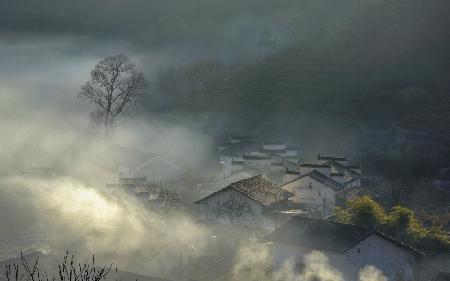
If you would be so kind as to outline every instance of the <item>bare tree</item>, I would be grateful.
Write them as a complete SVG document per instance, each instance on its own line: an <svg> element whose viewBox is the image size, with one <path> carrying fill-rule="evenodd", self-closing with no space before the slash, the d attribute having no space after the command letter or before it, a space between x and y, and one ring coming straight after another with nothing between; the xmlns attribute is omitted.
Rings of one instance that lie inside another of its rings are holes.
<svg viewBox="0 0 450 281"><path fill-rule="evenodd" d="M147 86L142 72L138 71L134 63L131 62L127 56L120 54L119 55L108 57L99 62L91 72L91 79L83 86L79 95L81 99L86 100L96 105L98 112L97 117L103 122L105 129L105 137L108 138L110 136L111 130L115 125L118 118L123 112L127 110L130 105L135 104L137 97L141 94L143 89Z"/></svg>
<svg viewBox="0 0 450 281"><path fill-rule="evenodd" d="M221 61L217 59L201 59L194 62L186 67L185 71L185 75L187 80L199 85L203 91L207 91L212 89L225 80L227 74L225 65Z"/></svg>
<svg viewBox="0 0 450 281"><path fill-rule="evenodd" d="M158 90L164 93L175 96L177 94L185 79L185 78L182 71L179 67L172 66L158 73L157 81L157 84Z"/></svg>
<svg viewBox="0 0 450 281"><path fill-rule="evenodd" d="M249 215L253 216L252 210L248 202L240 198L237 198L233 196L228 199L221 204L217 211L219 216L227 219L232 223L241 223L240 219L245 216Z"/></svg>
<svg viewBox="0 0 450 281"><path fill-rule="evenodd" d="M174 190L168 189L162 189L161 187L161 191L159 193L160 204L163 215L167 215L170 209L172 209L176 204L177 199L178 201L178 195Z"/></svg>

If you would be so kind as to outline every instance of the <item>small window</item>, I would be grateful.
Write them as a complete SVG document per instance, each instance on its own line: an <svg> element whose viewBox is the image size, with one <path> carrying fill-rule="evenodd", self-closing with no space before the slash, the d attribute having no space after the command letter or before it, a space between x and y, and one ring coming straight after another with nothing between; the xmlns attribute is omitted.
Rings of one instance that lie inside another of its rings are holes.
<svg viewBox="0 0 450 281"><path fill-rule="evenodd" d="M357 249L358 254L360 254L360 248Z"/></svg>
<svg viewBox="0 0 450 281"><path fill-rule="evenodd" d="M321 196L321 191L319 189L318 194L320 198Z"/></svg>

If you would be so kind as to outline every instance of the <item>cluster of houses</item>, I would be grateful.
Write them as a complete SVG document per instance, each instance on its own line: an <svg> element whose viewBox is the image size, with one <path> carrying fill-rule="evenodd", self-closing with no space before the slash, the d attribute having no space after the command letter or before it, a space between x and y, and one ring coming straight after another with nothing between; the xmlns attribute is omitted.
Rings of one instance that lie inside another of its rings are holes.
<svg viewBox="0 0 450 281"><path fill-rule="evenodd" d="M329 257L332 265L339 269L350 278L357 276L358 272L367 265L373 265L382 270L389 280L398 280L400 274L403 280L414 280L414 266L424 256L421 252L374 229L362 226L338 223L327 219L309 217L305 214L286 212L284 206L289 206L291 198L300 198L304 196L310 196L311 192L305 193L301 190L295 193L291 185L279 187L261 175L257 175L234 183L195 202L195 204L200 206L202 219L206 222L210 221L229 226L258 228L270 233L265 236L263 240L272 250L273 271L277 271L282 269L287 262L294 262L299 271L304 266L307 255L316 250L320 251ZM318 181L314 190L324 192L321 198L332 198L333 193L320 188L331 183L324 183L328 178L315 170L306 173L311 180ZM305 179L305 175L300 175L299 179ZM301 183L299 187L305 186Z"/></svg>
<svg viewBox="0 0 450 281"><path fill-rule="evenodd" d="M213 237L220 240L224 228L256 229L265 234L261 242L271 249L274 272L282 269L287 262L292 262L299 271L304 267L308 254L317 250L325 254L329 259L330 263L344 273L350 280L356 277L359 271L367 265L373 265L382 271L391 280L414 280L416 264L423 258L423 253L374 229L362 226L334 222L331 218L337 205L345 200L351 192L362 188L362 171L360 166L351 164L348 158L318 155L313 162L303 162L299 147L280 142L259 142L251 137L234 137L219 147L221 188L204 188L197 194L203 197L193 203L199 210L199 223L220 226ZM174 196L167 196L162 187L181 180L181 170L174 164L158 155L137 150L114 146L106 153L107 159L98 158L117 172L118 182L107 186L115 186L127 190L148 204L153 202L155 208L170 204L174 200L183 200Z"/></svg>
<svg viewBox="0 0 450 281"><path fill-rule="evenodd" d="M261 142L252 137L244 136L231 136L229 140L219 146L219 157L222 170L221 175L222 179L226 182L230 179L236 180L244 178L250 175L262 174L276 183L282 182L283 176L283 172L287 169L292 169L298 165L300 154L300 149L294 145L289 145L280 141L267 141Z"/></svg>
<svg viewBox="0 0 450 281"><path fill-rule="evenodd" d="M204 183L197 185L198 189L186 189L202 198L194 202L194 206L198 206L199 224L220 225L221 229L227 228L254 229L260 230L264 235L260 242L271 249L273 272L280 271L289 261L300 272L305 266L308 255L314 251L320 251L328 257L331 264L345 274L347 280L356 280L359 271L367 265L373 265L382 271L390 280L415 281L415 268L425 254L416 249L372 228L356 225L340 223L331 220L337 206L348 199L352 192L363 188L361 166L352 164L344 157L317 155L313 161L305 162L298 146L278 141L258 141L251 137L233 136L219 147L220 169L219 181L210 185ZM115 183L107 184L108 188L118 188L139 199L146 205L159 210L170 207L174 202L183 200L179 193L166 187L177 185L183 186L183 174L178 166L160 155L130 148L115 145L109 147L97 157L97 164L112 172L117 179ZM215 241L228 234L217 230L213 236ZM435 280L448 280L448 274L440 273Z"/></svg>
<svg viewBox="0 0 450 281"><path fill-rule="evenodd" d="M232 137L229 142L219 148L223 178L232 178L235 174L237 180L195 202L199 207L202 221L237 227L247 227L265 230L263 242L272 249L273 271L279 271L288 262L293 262L300 271L305 265L305 259L309 253L318 250L328 256L331 264L342 271L347 277L357 279L358 272L367 265L373 265L382 271L391 280L414 280L414 268L423 256L422 252L374 229L362 226L334 222L328 217L333 216L338 199L345 199L348 192L361 187L362 173L359 165L350 165L347 158L318 155L314 163L301 163L300 158L300 150L282 143L268 142L256 143L254 139L246 137Z"/></svg>
<svg viewBox="0 0 450 281"><path fill-rule="evenodd" d="M160 155L132 148L123 147L118 145L112 145L97 157L97 164L101 166L105 169L112 172L113 177L117 177L114 183L106 184L107 188L117 188L136 198L149 208L155 210L160 210L172 206L175 202L180 200L181 193L175 192L176 186L182 178L182 170L175 164Z"/></svg>
<svg viewBox="0 0 450 281"><path fill-rule="evenodd" d="M262 175L292 195L288 200L290 204L283 206L289 208L291 212L295 210L302 213L306 213L310 216L323 218L332 215L336 206L336 202L347 197L349 191L361 187L362 173L360 165L350 165L349 160L343 157L335 157L318 155L315 163L301 163L300 149L296 146L291 146L282 142L259 142L250 137L240 137L232 136L229 141L219 147L219 156L222 169L222 178L225 185L256 175Z"/></svg>

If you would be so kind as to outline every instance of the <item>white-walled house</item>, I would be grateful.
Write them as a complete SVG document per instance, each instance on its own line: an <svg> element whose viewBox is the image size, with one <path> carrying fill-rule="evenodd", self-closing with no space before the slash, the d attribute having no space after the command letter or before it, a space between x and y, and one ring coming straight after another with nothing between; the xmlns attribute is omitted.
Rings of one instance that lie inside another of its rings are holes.
<svg viewBox="0 0 450 281"><path fill-rule="evenodd" d="M222 177L227 177L233 174L251 169L256 170L261 174L268 176L273 180L272 176L276 174L282 179L285 168L294 169L298 164L300 149L296 146L289 146L283 142L275 141L267 141L259 142L250 137L240 137L232 136L228 141L220 145L218 150L219 154L219 160L222 167Z"/></svg>
<svg viewBox="0 0 450 281"><path fill-rule="evenodd" d="M346 189L351 188L357 187L361 187L361 183L362 173L361 167L358 165L349 165L347 159L342 157L320 156L320 154L317 158L321 166L322 165L326 165L331 167L331 176L334 175L334 179L338 181L343 180L345 185ZM336 176L342 174L341 179Z"/></svg>
<svg viewBox="0 0 450 281"><path fill-rule="evenodd" d="M273 250L273 266L274 272L281 269L287 261L293 261L298 270L302 270L307 255L314 251L320 251L328 257L331 264L346 275L349 280L357 280L357 272L368 265L373 265L384 273L389 280L401 280L410 281L414 280L414 265L423 257L423 253L384 234L367 227L296 216L265 237L266 241L272 242Z"/></svg>
<svg viewBox="0 0 450 281"><path fill-rule="evenodd" d="M211 220L222 224L229 225L233 224L272 230L274 229L274 224L272 220L272 211L278 204L282 204L291 194L278 187L271 182L260 175L232 183L226 187L207 196L193 203L200 206L202 220Z"/></svg>
<svg viewBox="0 0 450 281"><path fill-rule="evenodd" d="M105 150L98 158L98 161L101 165L115 173L117 173L118 178L122 179L145 178L146 182L151 183L165 183L177 181L182 177L182 172L180 168L172 162L157 154L120 146L114 145Z"/></svg>
<svg viewBox="0 0 450 281"><path fill-rule="evenodd" d="M340 192L344 190L344 185L337 182L315 170L309 172L301 175L286 183L279 188L281 188L293 194L293 195L289 200L294 203L311 210L320 217L326 217L333 214L336 204L336 195Z"/></svg>
<svg viewBox="0 0 450 281"><path fill-rule="evenodd" d="M303 163L299 165L299 173L303 175L315 170L315 171L319 172L325 176L328 177L330 177L332 172L332 167L328 164L315 164Z"/></svg>
<svg viewBox="0 0 450 281"><path fill-rule="evenodd" d="M349 161L348 159L344 157L326 156L321 156L320 153L317 157L317 161L318 160L320 164L325 164L331 161L333 161L339 163L344 166L347 166Z"/></svg>

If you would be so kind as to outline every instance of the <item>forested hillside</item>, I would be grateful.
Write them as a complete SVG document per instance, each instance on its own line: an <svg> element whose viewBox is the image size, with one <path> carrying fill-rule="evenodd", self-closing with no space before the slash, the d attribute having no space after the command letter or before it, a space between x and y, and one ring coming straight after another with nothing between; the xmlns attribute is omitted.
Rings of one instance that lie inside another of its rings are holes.
<svg viewBox="0 0 450 281"><path fill-rule="evenodd" d="M448 16L450 2L443 0L395 0L391 1L374 1L364 9L360 9L352 15L320 24L321 18L329 16L329 8L317 9L315 30L300 34L296 40L269 50L264 57L235 59L230 65L212 58L208 63L215 64L216 76L210 75L213 69L206 71L212 81L208 87L195 87L180 78L177 94L167 88L162 90L164 97L170 99L166 107L198 112L221 111L230 120L239 120L239 126L255 128L275 127L287 133L302 134L308 126L313 127L327 123L340 129L386 129L393 126L441 133L450 121L447 113L450 106L448 79L450 75L450 20ZM277 33L273 31L270 35L276 44Z"/></svg>

